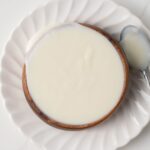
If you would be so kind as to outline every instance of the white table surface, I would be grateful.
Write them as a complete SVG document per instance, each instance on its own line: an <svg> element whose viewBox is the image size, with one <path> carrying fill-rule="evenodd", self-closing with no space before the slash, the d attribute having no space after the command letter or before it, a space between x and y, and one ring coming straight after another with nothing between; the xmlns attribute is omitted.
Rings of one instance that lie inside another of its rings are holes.
<svg viewBox="0 0 150 150"><path fill-rule="evenodd" d="M8 38L13 28L18 24L21 19L38 6L44 2L50 1L48 0L0 0L0 53L2 48L3 49L4 45ZM21 133L10 118L8 114L8 113L4 107L3 102L4 101L0 100L0 150L43 150L42 148L33 143L26 137ZM150 26L150 21L146 18L150 17L150 4L149 7L150 1L150 0L113 0L120 4L128 8L134 13L142 19L149 28ZM124 147L119 149L120 150L150 150L150 122L147 126L138 137L137 137ZM147 9L146 12L143 10Z"/></svg>

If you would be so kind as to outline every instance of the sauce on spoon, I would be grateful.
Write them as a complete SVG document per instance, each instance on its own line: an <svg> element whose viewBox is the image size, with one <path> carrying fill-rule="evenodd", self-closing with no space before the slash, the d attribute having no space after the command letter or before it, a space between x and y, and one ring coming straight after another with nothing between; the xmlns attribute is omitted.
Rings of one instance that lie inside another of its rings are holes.
<svg viewBox="0 0 150 150"><path fill-rule="evenodd" d="M122 30L120 41L120 44L122 47L125 53L130 66L135 69L137 70L141 70L149 84L150 86L150 79L148 75L149 69L148 71L148 67L150 63L150 42L147 35L140 29L134 26L131 25L126 27Z"/></svg>

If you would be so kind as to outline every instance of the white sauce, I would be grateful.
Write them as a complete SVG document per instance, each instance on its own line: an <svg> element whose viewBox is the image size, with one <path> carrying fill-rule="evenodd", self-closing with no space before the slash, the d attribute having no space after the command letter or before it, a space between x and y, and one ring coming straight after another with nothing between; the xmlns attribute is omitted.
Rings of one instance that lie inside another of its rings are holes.
<svg viewBox="0 0 150 150"><path fill-rule="evenodd" d="M27 81L29 90L32 97L37 106L48 116L58 121L63 123L77 125L89 123L97 120L103 117L109 113L114 107L117 104L120 97L123 89L124 79L124 71L122 63L118 54L112 44L102 35L95 31L83 26L76 24L71 24L69 25L65 25L50 31L37 42L36 46L32 47L32 52L28 57L26 62L27 72Z"/></svg>
<svg viewBox="0 0 150 150"><path fill-rule="evenodd" d="M146 35L141 31L138 28L130 26L123 31L124 32L122 36L121 42L120 43L124 50L127 57L129 63L131 67L142 70L146 69L149 65L150 61L150 43Z"/></svg>

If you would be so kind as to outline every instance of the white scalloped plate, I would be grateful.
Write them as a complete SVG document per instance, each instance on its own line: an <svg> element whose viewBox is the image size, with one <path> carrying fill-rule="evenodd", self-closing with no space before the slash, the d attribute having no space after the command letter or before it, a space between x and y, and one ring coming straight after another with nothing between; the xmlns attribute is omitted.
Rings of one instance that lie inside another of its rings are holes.
<svg viewBox="0 0 150 150"><path fill-rule="evenodd" d="M7 43L3 53L3 57L1 63L1 93L6 107L17 126L29 137L48 150L114 150L124 145L138 134L148 122L150 119L150 90L147 85L141 74L132 72L131 75L131 85L127 96L124 102L118 110L113 116L102 124L92 128L80 131L65 131L53 128L54 127L49 126L40 120L32 111L28 105L23 94L21 80L22 66L24 62L24 57L27 50L27 47L33 43L35 35L39 35L44 29L56 24L56 23L60 23L74 21L92 24L102 28L111 34L117 39L123 27L129 24L135 25L146 29L138 19L125 9L110 1L96 0L64 0L58 1L51 2L37 9L31 15L27 16L15 30Z"/></svg>

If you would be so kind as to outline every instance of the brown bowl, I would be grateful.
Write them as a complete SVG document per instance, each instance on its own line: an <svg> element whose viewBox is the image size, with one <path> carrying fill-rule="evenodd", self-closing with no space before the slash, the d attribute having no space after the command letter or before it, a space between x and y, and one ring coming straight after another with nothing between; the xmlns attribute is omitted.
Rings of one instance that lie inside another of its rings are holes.
<svg viewBox="0 0 150 150"><path fill-rule="evenodd" d="M23 67L22 78L22 84L25 96L27 100L27 101L34 112L44 121L48 124L55 127L70 130L77 130L91 127L96 125L102 122L107 119L107 118L111 116L111 115L118 107L122 101L124 97L127 90L128 84L129 69L128 66L126 58L118 42L112 38L109 34L105 32L101 29L95 26L94 26L87 24L80 24L82 25L90 28L104 35L112 44L115 48L119 55L123 65L124 69L125 80L124 81L124 86L119 100L115 107L106 115L102 118L93 122L86 124L78 125L74 125L62 123L55 120L49 117L40 110L36 105L34 101L31 96L30 92L29 92L27 83L26 74L26 68L25 63Z"/></svg>

